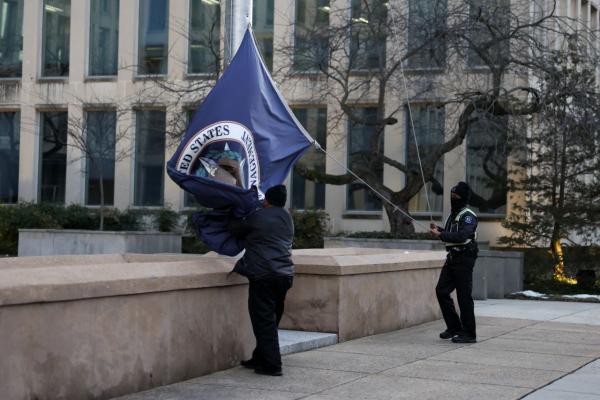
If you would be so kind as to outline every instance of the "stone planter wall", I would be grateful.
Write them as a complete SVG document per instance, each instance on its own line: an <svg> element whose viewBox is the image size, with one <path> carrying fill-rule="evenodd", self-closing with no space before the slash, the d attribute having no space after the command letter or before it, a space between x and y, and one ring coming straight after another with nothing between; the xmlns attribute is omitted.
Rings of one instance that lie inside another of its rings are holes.
<svg viewBox="0 0 600 400"><path fill-rule="evenodd" d="M284 329L291 329L337 333L340 342L412 326L439 319L441 315L435 294L435 287L444 259L444 252L409 251L351 248L337 248L339 249L299 250L295 252L296 275L293 288L289 292L281 325Z"/></svg>
<svg viewBox="0 0 600 400"><path fill-rule="evenodd" d="M132 254L2 258L0 262L0 386L2 399L21 400L41 399L48 400L79 399L102 400L184 380L234 366L250 356L254 343L247 307L247 280L235 274L228 276L236 259L214 255ZM371 249L317 249L295 251L296 276L294 286L288 293L282 328L337 333L341 341L394 330L441 318L434 289L445 253Z"/></svg>
<svg viewBox="0 0 600 400"><path fill-rule="evenodd" d="M503 298L508 294L523 290L523 268L524 257L522 252L516 252L488 250L487 242L480 243L480 252L474 269L473 280L473 298L481 300L492 298ZM334 237L326 237L324 247L333 249L347 247L377 248L386 249L426 249L445 250L443 243L439 241L427 240L381 239L369 239Z"/></svg>
<svg viewBox="0 0 600 400"><path fill-rule="evenodd" d="M76 230L19 229L18 256L68 255L142 253L181 253L181 235L177 233L149 232L124 232Z"/></svg>

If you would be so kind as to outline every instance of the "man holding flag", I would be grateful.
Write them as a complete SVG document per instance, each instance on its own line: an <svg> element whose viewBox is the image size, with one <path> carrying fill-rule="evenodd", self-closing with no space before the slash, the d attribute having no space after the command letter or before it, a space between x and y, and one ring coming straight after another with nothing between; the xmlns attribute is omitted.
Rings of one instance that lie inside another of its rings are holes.
<svg viewBox="0 0 600 400"><path fill-rule="evenodd" d="M314 141L297 120L276 88L259 54L251 29L248 28L234 58L192 118L186 133L176 152L167 164L167 173L180 187L194 195L198 203L209 210L194 214L193 218L198 236L211 250L224 255L233 256L246 251L233 270L249 278L249 312L257 343L251 359L243 362L244 366L255 369L257 373L277 376L282 375L277 328L282 315L286 293L292 285L293 269L291 250L294 229L291 215L284 208L288 194L283 184L294 164Z"/></svg>
<svg viewBox="0 0 600 400"><path fill-rule="evenodd" d="M268 189L262 208L243 220L234 221L230 224L233 234L246 243L246 253L236 264L234 271L250 279L248 307L256 342L256 347L250 360L242 361L243 366L253 369L260 375L282 376L281 359L277 329L283 313L285 297L293 282L294 267L291 258L291 252L294 229L292 218L285 208L287 193L285 185L278 185Z"/></svg>

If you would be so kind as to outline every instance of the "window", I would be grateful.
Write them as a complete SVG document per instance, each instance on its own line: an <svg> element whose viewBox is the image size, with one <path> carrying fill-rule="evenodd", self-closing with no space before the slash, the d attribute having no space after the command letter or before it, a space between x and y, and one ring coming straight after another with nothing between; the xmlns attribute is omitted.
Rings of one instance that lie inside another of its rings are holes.
<svg viewBox="0 0 600 400"><path fill-rule="evenodd" d="M505 214L507 197L507 159L508 155L507 136L508 127L506 118L502 118L480 115L475 122L472 122L467 134L467 181L473 192L471 203L472 207L482 213L497 214Z"/></svg>
<svg viewBox="0 0 600 400"><path fill-rule="evenodd" d="M329 0L296 0L296 7L295 37L294 58L294 68L299 71L316 70L323 70L327 67L328 61L329 43L328 39L329 15L330 9L329 4Z"/></svg>
<svg viewBox="0 0 600 400"><path fill-rule="evenodd" d="M386 48L387 9L383 0L352 0L351 21L350 66L351 70L362 70L382 68L385 66Z"/></svg>
<svg viewBox="0 0 600 400"><path fill-rule="evenodd" d="M439 36L446 30L447 0L410 0L409 9L408 52L417 52L408 59L408 66L412 68L435 69L444 68L446 60L446 44L444 38Z"/></svg>
<svg viewBox="0 0 600 400"><path fill-rule="evenodd" d="M274 0L253 0L253 25L254 33L258 46L266 65L271 71L273 67L273 41L274 29L273 25L274 11Z"/></svg>
<svg viewBox="0 0 600 400"><path fill-rule="evenodd" d="M139 206L163 206L164 171L165 157L165 141L166 123L164 111L150 110L136 112L135 168L134 171L135 176L134 199L134 205Z"/></svg>
<svg viewBox="0 0 600 400"><path fill-rule="evenodd" d="M468 54L468 65L471 67L487 67L504 65L507 61L509 52L510 6L508 0L473 0L470 6L470 26L471 44Z"/></svg>
<svg viewBox="0 0 600 400"><path fill-rule="evenodd" d="M88 111L86 114L86 136L85 140L87 157L86 162L86 174L87 188L86 203L89 205L113 205L114 197L115 157L116 123L116 113L113 111Z"/></svg>
<svg viewBox="0 0 600 400"><path fill-rule="evenodd" d="M220 5L218 0L191 0L189 55L188 72L192 74L203 73L217 73L218 63L220 59Z"/></svg>
<svg viewBox="0 0 600 400"><path fill-rule="evenodd" d="M361 177L361 172L357 170L356 165L366 165L370 156L370 142L375 132L375 128L372 124L376 121L377 113L377 108L361 108L355 112L361 120L367 123L359 123L349 122L348 149L348 159L347 163L350 169L358 173ZM361 211L380 211L382 206L379 198L363 184L357 182L347 185L347 209ZM383 182L383 162L373 167L368 165L373 175L379 177Z"/></svg>
<svg viewBox="0 0 600 400"><path fill-rule="evenodd" d="M0 78L21 77L22 73L23 19L23 6L24 0L0 0Z"/></svg>
<svg viewBox="0 0 600 400"><path fill-rule="evenodd" d="M411 105L411 109L413 113L413 120L419 148L418 149L422 161L427 162L428 155L439 148L444 142L445 113L443 107L431 105ZM409 201L409 210L413 212L430 212L427 202L428 195L432 212L443 212L443 193L439 190L443 184L444 173L443 156L435 165L434 177L440 185L434 185L430 182L415 196ZM420 178L421 174L410 117L410 111L407 106L407 149L406 164L409 169L415 171Z"/></svg>
<svg viewBox="0 0 600 400"><path fill-rule="evenodd" d="M70 0L44 0L44 23L43 46L43 57L42 76L47 77L65 77L69 75L69 60L70 50L69 46L70 36Z"/></svg>
<svg viewBox="0 0 600 400"><path fill-rule="evenodd" d="M167 73L168 41L168 18L169 0L140 0L139 20L138 51L138 75L163 75Z"/></svg>
<svg viewBox="0 0 600 400"><path fill-rule="evenodd" d="M65 111L57 112L45 112L41 113L41 134L42 142L41 146L42 158L40 174L40 201L52 203L64 203L65 199L66 175L67 155L68 113Z"/></svg>
<svg viewBox="0 0 600 400"><path fill-rule="evenodd" d="M117 75L118 65L119 22L119 0L92 0L90 6L90 38L89 53L89 76L112 76Z"/></svg>
<svg viewBox="0 0 600 400"><path fill-rule="evenodd" d="M292 176L292 195L291 204L292 208L304 210L307 209L325 209L325 185L307 180L294 172ZM294 108L293 110L295 115L298 120L318 143L325 147L327 128L327 108ZM325 172L325 154L317 150L313 147L304 154L301 161L309 168L315 168Z"/></svg>
<svg viewBox="0 0 600 400"><path fill-rule="evenodd" d="M19 161L20 122L20 112L0 112L0 204L15 203L18 201Z"/></svg>

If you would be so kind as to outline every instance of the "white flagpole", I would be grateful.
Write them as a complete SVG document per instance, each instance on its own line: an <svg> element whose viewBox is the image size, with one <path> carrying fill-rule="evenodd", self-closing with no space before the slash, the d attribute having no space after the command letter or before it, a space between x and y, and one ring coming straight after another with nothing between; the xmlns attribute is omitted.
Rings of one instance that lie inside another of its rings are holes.
<svg viewBox="0 0 600 400"><path fill-rule="evenodd" d="M252 0L225 0L225 24L224 57L225 67L228 66L240 45L248 25L252 23L252 18L253 4Z"/></svg>

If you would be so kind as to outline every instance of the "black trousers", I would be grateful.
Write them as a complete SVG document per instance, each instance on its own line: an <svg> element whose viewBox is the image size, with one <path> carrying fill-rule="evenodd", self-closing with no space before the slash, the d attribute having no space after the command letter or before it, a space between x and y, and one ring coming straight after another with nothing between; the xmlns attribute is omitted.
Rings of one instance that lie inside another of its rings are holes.
<svg viewBox="0 0 600 400"><path fill-rule="evenodd" d="M455 332L459 332L464 333L470 336L476 337L476 327L472 294L473 269L477 256L466 252L465 254L449 252L445 264L442 269L436 289L437 298L448 330ZM450 295L456 289L458 303L460 310L460 319L455 309L454 302Z"/></svg>
<svg viewBox="0 0 600 400"><path fill-rule="evenodd" d="M278 326L284 311L284 303L287 291L292 287L293 281L293 277L289 276L282 276L250 281L249 290L248 306L254 334L256 339L256 347L251 358L261 367L265 370L271 372L281 370L281 359L278 336Z"/></svg>

